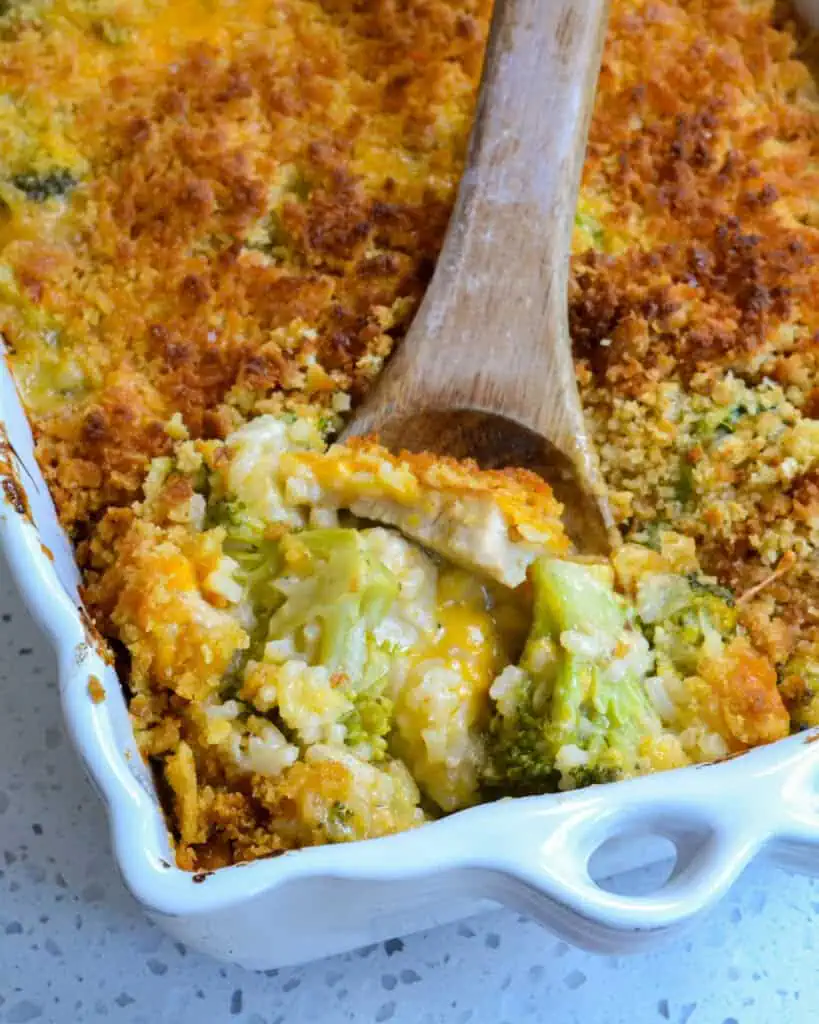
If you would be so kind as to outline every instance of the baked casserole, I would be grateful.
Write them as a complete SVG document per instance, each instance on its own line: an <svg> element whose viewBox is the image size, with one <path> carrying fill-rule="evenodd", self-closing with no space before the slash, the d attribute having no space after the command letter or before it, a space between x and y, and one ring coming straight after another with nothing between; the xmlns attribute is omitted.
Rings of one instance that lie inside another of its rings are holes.
<svg viewBox="0 0 819 1024"><path fill-rule="evenodd" d="M433 270L463 166L491 7L490 2L302 0L35 0L8 3L1 12L0 329L35 431L39 461L84 573L86 606L117 658L141 752L154 768L181 866L195 871L315 844L384 835L495 797L566 789L724 757L819 722L815 543L819 540L819 385L815 370L816 88L794 24L771 2L614 2L576 220L570 311L581 393L624 542L608 562L573 551L549 485L523 470L491 471L425 454L389 453L372 440L336 445L331 440L405 332Z"/></svg>

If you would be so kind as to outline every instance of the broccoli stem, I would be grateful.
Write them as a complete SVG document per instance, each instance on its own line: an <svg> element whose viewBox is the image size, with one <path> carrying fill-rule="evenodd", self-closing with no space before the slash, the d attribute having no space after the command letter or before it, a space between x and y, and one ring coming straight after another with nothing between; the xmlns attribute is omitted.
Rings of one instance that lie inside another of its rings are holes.
<svg viewBox="0 0 819 1024"><path fill-rule="evenodd" d="M558 633L574 629L598 631L614 637L619 635L625 624L625 614L613 591L610 583L603 582L591 566L556 559L542 558L535 563L533 570L533 582L535 590L536 616L550 616Z"/></svg>
<svg viewBox="0 0 819 1024"><path fill-rule="evenodd" d="M375 686L387 673L389 661L374 649L370 631L386 616L398 593L398 583L385 566L374 564L368 555L364 535L353 529L327 529L302 532L294 538L292 546L295 567L294 578L288 578L285 602L271 617L269 634L272 639L294 634L313 621L321 624L318 659L331 673L343 676L357 691Z"/></svg>

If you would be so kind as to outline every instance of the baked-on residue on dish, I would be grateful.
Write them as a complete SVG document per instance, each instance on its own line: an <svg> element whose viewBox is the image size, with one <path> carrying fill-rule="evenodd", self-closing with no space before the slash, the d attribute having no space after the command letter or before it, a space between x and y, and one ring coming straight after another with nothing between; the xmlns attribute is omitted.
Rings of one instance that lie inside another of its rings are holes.
<svg viewBox="0 0 819 1024"><path fill-rule="evenodd" d="M0 16L0 328L35 429L38 457L85 574L87 607L119 655L140 748L154 767L181 865L196 871L310 844L379 836L492 797L604 782L731 754L819 721L815 545L819 540L819 383L815 368L818 97L791 24L772 2L614 0L576 222L569 308L582 396L625 543L608 564L572 552L549 486L522 471L492 472L426 455L390 454L371 441L327 446L407 328L435 264L464 162L491 1L224 0L33 0L5 5Z"/></svg>

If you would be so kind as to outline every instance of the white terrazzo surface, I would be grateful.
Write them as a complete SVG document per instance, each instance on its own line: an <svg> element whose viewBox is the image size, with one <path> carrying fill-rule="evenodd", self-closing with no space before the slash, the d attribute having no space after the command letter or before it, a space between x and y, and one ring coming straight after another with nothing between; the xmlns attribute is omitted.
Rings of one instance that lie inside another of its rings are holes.
<svg viewBox="0 0 819 1024"><path fill-rule="evenodd" d="M602 1024L815 1024L819 1016L819 884L759 863L750 869L726 902L684 938L653 953L625 958L600 958L576 951L513 913L500 912L304 967L256 974L210 961L169 940L147 922L119 882L109 854L104 815L61 731L52 654L10 588L6 567L0 561L0 1022L71 1024L96 1021L189 1024L332 1024L336 1022L414 1024L522 1024L526 1022Z"/></svg>

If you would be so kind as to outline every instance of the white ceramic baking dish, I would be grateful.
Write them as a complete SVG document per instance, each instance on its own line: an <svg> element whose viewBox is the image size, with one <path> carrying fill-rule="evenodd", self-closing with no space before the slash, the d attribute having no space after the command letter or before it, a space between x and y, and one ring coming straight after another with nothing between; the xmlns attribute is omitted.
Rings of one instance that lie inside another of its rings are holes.
<svg viewBox="0 0 819 1024"><path fill-rule="evenodd" d="M58 658L59 686L68 732L107 808L115 856L126 885L162 929L195 948L256 969L298 963L465 916L494 902L517 907L575 944L603 951L629 951L677 930L720 898L747 864L762 849L798 869L819 872L819 795L814 788L819 757L819 732L806 733L728 761L571 793L502 801L466 811L408 833L377 840L315 848L197 876L177 869L151 777L136 749L123 695L113 668L104 661L82 610L73 556L33 456L31 434L5 361L0 355L0 544L27 605L52 641ZM676 866L667 882L648 896L624 897L597 885L588 867L591 855L614 837L621 838L618 868L643 864L655 848L650 837L663 837L676 848ZM107 699L95 704L88 693L92 675L102 680Z"/></svg>

